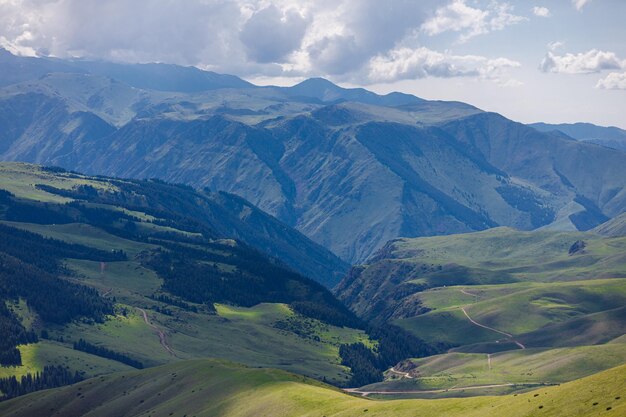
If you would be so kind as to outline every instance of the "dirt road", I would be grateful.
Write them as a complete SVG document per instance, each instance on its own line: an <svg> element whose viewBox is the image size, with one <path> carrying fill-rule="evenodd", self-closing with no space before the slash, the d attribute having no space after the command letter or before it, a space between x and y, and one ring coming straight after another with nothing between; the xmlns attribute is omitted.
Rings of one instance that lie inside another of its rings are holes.
<svg viewBox="0 0 626 417"><path fill-rule="evenodd" d="M522 349L525 349L525 346L521 343L513 339L513 335L493 328L479 323L472 319L467 312L464 307L461 307L461 309L464 314L468 319L469 321L475 325L495 332L501 334L505 336Z"/></svg>
<svg viewBox="0 0 626 417"><path fill-rule="evenodd" d="M544 383L522 383L518 384L510 383L505 383L501 384L479 385L475 386L459 387L446 389L428 390L400 391L361 391L357 388L344 389L344 391L349 393L358 394L364 397L373 394L385 395L404 394L422 394L441 393L458 391L473 390L513 386L521 385L522 386L535 386L548 385Z"/></svg>
<svg viewBox="0 0 626 417"><path fill-rule="evenodd" d="M165 333L156 326L149 321L146 311L138 307L136 308L142 313L144 321L148 326L155 330L159 337L160 343L167 352L171 355L176 356L175 352L171 348L167 342Z"/></svg>
<svg viewBox="0 0 626 417"><path fill-rule="evenodd" d="M396 371L395 367L393 367L388 370L393 373L409 379L413 379L413 376L409 375L409 373L407 372Z"/></svg>

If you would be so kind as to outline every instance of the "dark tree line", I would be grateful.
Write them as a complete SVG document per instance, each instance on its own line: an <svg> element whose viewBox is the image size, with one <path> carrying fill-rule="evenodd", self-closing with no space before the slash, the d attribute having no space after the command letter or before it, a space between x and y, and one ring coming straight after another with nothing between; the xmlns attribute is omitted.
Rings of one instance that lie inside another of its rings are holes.
<svg viewBox="0 0 626 417"><path fill-rule="evenodd" d="M112 260L125 259L125 254L118 252L106 252L80 245L69 244L61 241L45 238L39 235L0 224L0 365L21 365L21 357L16 345L36 342L38 337L32 332L25 329L14 314L6 308L6 301L11 300L24 299L30 308L34 309L43 321L51 323L64 324L81 317L100 322L104 321L104 316L113 313L112 301L100 297L96 290L57 277L63 270L61 262L62 258L71 257L80 259L101 260Z"/></svg>
<svg viewBox="0 0 626 417"><path fill-rule="evenodd" d="M42 372L38 372L34 374L27 374L18 379L14 376L4 378L0 378L0 390L3 394L0 398L1 401L40 390L53 388L72 384L80 381L84 379L80 373L76 372L72 372L67 368L60 366L45 366Z"/></svg>
<svg viewBox="0 0 626 417"><path fill-rule="evenodd" d="M105 315L113 313L113 306L110 300L100 297L96 290L64 280L6 254L0 252L0 300L24 298L30 307L37 311L42 320L52 323L62 324L70 322L79 317L86 317L99 322L103 321Z"/></svg>
<svg viewBox="0 0 626 417"><path fill-rule="evenodd" d="M94 345L88 342L81 338L78 342L73 342L73 349L95 355L101 357L113 360L133 367L139 369L143 369L143 364L139 361L135 360L128 356L118 352L100 346Z"/></svg>
<svg viewBox="0 0 626 417"><path fill-rule="evenodd" d="M183 214L196 209L197 203L194 199L196 194L194 189L188 186L177 184L170 184L154 179L148 181L134 180L127 180L121 181L106 179L111 183L117 186L121 191L100 191L93 186L85 185L75 187L71 189L62 189L39 183L37 187L50 193L79 200L86 200L90 202L121 206L131 210L140 211L156 218L152 223L185 231L200 233L208 237L217 237L214 232L196 220ZM82 204L73 201L73 207ZM167 207L173 207L179 210L173 210Z"/></svg>
<svg viewBox="0 0 626 417"><path fill-rule="evenodd" d="M178 307L184 310L194 312L198 312L197 308L185 302L168 296L163 294L153 295L150 297L155 300L160 302Z"/></svg>
<svg viewBox="0 0 626 417"><path fill-rule="evenodd" d="M360 386L383 381L383 371L403 360L409 358L416 358L430 356L445 351L449 346L441 344L434 346L396 326L387 324L383 327L370 327L367 334L379 343L373 351L362 343L346 344L340 346L339 352L343 365L350 367L352 375L349 386Z"/></svg>
<svg viewBox="0 0 626 417"><path fill-rule="evenodd" d="M126 254L121 251L104 251L78 244L72 244L59 240L44 237L38 234L0 224L0 251L10 255L49 273L56 273L61 272L61 259L66 258L81 259L106 262L126 260Z"/></svg>
<svg viewBox="0 0 626 417"><path fill-rule="evenodd" d="M201 248L170 243L163 245L168 249L155 252L145 265L156 271L164 281L163 287L166 291L192 302L209 305L216 303L229 303L248 307L263 302L289 303L296 312L338 326L359 327L363 324L322 285L269 260L257 252L242 245L234 247L208 243ZM234 271L225 271L219 267L219 263L234 266Z"/></svg>
<svg viewBox="0 0 626 417"><path fill-rule="evenodd" d="M351 344L342 344L339 349L339 354L341 358L341 364L350 368L352 376L348 385L354 387L358 387L383 380L383 374L380 368L379 359L373 351L362 343L355 343Z"/></svg>
<svg viewBox="0 0 626 417"><path fill-rule="evenodd" d="M14 366L21 365L21 355L16 346L20 344L34 343L38 341L37 335L34 332L26 330L19 321L13 312L8 309L4 301L0 299L0 365L5 366Z"/></svg>

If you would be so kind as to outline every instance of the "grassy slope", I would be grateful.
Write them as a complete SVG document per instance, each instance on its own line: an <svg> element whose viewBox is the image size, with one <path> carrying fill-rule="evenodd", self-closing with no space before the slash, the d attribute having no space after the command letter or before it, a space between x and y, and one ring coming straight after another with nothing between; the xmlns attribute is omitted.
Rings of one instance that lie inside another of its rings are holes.
<svg viewBox="0 0 626 417"><path fill-rule="evenodd" d="M412 360L417 367L409 372L413 378L400 377L389 370L386 374L386 381L361 388L365 391L371 390L380 391L412 391L445 389L496 384L520 384L515 389L524 388L524 384L557 384L580 378L626 363L626 343L613 343L603 345L553 349L536 349L516 350L491 354L490 363L486 354L459 353L455 352ZM464 396L467 392L457 391L455 395ZM480 395L483 391L474 391L473 395ZM505 391L510 391L510 387L501 387Z"/></svg>
<svg viewBox="0 0 626 417"><path fill-rule="evenodd" d="M107 263L104 273L100 273L100 263L78 260L68 260L67 265L79 274L75 279L98 289L102 294L112 289L108 296L116 298L120 308L126 308L126 315L119 314L100 324L76 322L65 326L49 326L50 337L62 338L68 343L83 338L90 342L125 353L149 366L167 363L172 361L210 356L234 360L251 365L276 367L335 382L345 381L349 376L346 368L339 364L338 348L340 344L360 341L369 342L363 331L327 325L315 320L307 320L313 327L311 337L302 337L274 326L277 321L297 317L287 306L280 304L261 304L250 308L218 306L218 315L210 315L185 311L173 306L167 306L147 297L160 287L161 281L153 272L142 267L135 261L113 262ZM168 342L177 355L173 357L162 347L156 334L145 322L137 306L146 309L150 321L166 333ZM25 356L23 369L38 369L38 364L48 361L46 344L43 349L34 349L32 355ZM84 370L91 376L90 369L84 363L71 361L67 363L72 369ZM153 309L157 307L166 307L173 312L172 316L161 314ZM10 374L25 373L19 368L11 368ZM65 348L71 350L71 346L65 343ZM97 364L99 358L92 357Z"/></svg>
<svg viewBox="0 0 626 417"><path fill-rule="evenodd" d="M234 364L206 360L179 363L158 368L100 377L71 386L37 393L0 404L0 415L13 417L39 415L88 416L131 416L148 415L156 417L165 416L218 416L225 417L264 416L280 417L317 416L359 416L363 415L385 417L420 416L424 417L445 416L481 417L500 416L622 416L626 411L626 367L622 366L576 381L553 387L548 387L515 396L466 398L462 399L378 401L354 397L302 377L274 370L245 368Z"/></svg>
<svg viewBox="0 0 626 417"><path fill-rule="evenodd" d="M522 283L480 286L446 287L423 292L418 296L422 303L433 310L429 313L396 321L398 325L414 332L427 340L441 340L460 345L482 342L490 342L502 339L502 335L476 326L469 322L460 309L464 307L468 314L477 322L514 335L520 335L536 331L547 325L567 322L574 319L581 320L586 316L620 307L626 305L626 279L599 279L597 280L542 283ZM622 329L616 327L614 337L621 335ZM549 346L544 343L537 346Z"/></svg>
<svg viewBox="0 0 626 417"><path fill-rule="evenodd" d="M85 371L88 376L126 369L125 365L75 351L70 347L72 342L82 338L88 341L128 355L150 366L186 359L200 358L209 356L232 360L251 365L281 368L338 383L349 379L348 369L340 364L338 346L343 343L369 342L365 333L359 330L329 326L315 320L308 320L310 333L307 338L275 327L277 321L288 319L299 320L288 307L280 304L264 304L248 308L219 307L217 315L190 312L149 299L161 286L162 280L152 271L143 267L139 259L142 252L154 249L155 245L124 239L87 224L44 225L3 221L5 224L71 243L77 243L104 250L124 250L128 255L129 261L107 263L103 273L99 262L67 259L66 266L75 273L68 278L98 289L100 293L117 300L119 313L102 324L76 322L65 326L46 326L54 342L44 341L34 345L22 346L24 367L0 368L0 376L17 375L39 370L46 364L59 363L59 358L67 358L66 364L73 370ZM43 183L67 190L80 183L102 188L107 183L80 176L76 178L56 175L32 165L0 163L1 187L23 198L54 202L70 201L33 187L35 183ZM165 332L169 344L177 355L172 357L161 345L157 334L144 321L138 308L145 309L151 322ZM148 227L188 234L178 230L141 222L138 227ZM31 319L25 326L40 331L42 323ZM166 308L173 312L172 316L158 313L155 308ZM146 220L153 217L141 212L131 212L135 216ZM111 209L119 207L90 204ZM56 342L62 338L64 343Z"/></svg>
<svg viewBox="0 0 626 417"><path fill-rule="evenodd" d="M487 271L506 273L522 281L555 281L626 276L626 238L605 239L593 233L540 231L524 232L502 227L481 232L465 234L412 239L401 239L395 242L394 256L406 262L415 262L446 265L452 263ZM571 245L578 240L583 240L588 244L584 251L572 256L568 252Z"/></svg>

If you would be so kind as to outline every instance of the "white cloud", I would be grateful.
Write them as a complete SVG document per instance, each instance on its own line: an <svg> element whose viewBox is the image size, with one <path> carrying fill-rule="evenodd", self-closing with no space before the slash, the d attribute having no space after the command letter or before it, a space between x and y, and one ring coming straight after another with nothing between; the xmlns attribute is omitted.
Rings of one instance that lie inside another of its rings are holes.
<svg viewBox="0 0 626 417"><path fill-rule="evenodd" d="M560 41L552 41L547 44L547 48L551 51L555 51L558 49L562 48L564 45L564 43Z"/></svg>
<svg viewBox="0 0 626 417"><path fill-rule="evenodd" d="M586 52L575 54L570 53L560 56L549 51L540 64L540 69L544 72L575 74L579 74L599 72L603 70L619 69L626 68L626 61L620 60L615 53L593 49Z"/></svg>
<svg viewBox="0 0 626 417"><path fill-rule="evenodd" d="M502 84L514 82L501 75L502 69L514 66L501 61L470 55L460 56L425 48L421 38L426 33L458 32L462 39L502 29L523 19L514 15L510 4L489 0L484 9L468 6L470 0L454 0L446 7L437 8L437 3L411 0L390 0L383 5L379 0L217 0L106 0L0 0L0 44L20 54L94 58L126 62L164 62L194 66L224 73L233 73L247 78L329 76L338 81L362 81L419 77L473 77L492 80ZM432 7L434 19L426 20L428 7ZM390 68L393 75L384 75L385 68Z"/></svg>
<svg viewBox="0 0 626 417"><path fill-rule="evenodd" d="M551 14L550 10L546 7L544 7L536 6L532 8L533 14L539 17L549 17L552 15Z"/></svg>
<svg viewBox="0 0 626 417"><path fill-rule="evenodd" d="M493 31L501 30L508 26L524 21L526 18L512 14L513 7L507 3L499 3L493 0L485 10L468 6L465 0L453 0L451 3L436 10L435 15L422 24L421 29L426 34L431 36L450 31L461 33L459 41L464 42L473 37Z"/></svg>
<svg viewBox="0 0 626 417"><path fill-rule="evenodd" d="M416 79L430 77L444 78L469 76L492 80L501 85L519 85L518 81L505 77L504 70L521 66L518 62L503 58L489 59L483 56L467 55L454 55L448 52L443 53L423 47L413 49L404 47L394 49L383 55L379 55L371 59L368 65L368 77L370 82L391 82L403 79Z"/></svg>
<svg viewBox="0 0 626 417"><path fill-rule="evenodd" d="M626 72L618 73L620 72L611 72L604 78L599 80L596 85L596 88L605 89L615 89L626 90Z"/></svg>
<svg viewBox="0 0 626 417"><path fill-rule="evenodd" d="M589 3L592 1L590 0L572 0L572 3L577 10L580 11Z"/></svg>

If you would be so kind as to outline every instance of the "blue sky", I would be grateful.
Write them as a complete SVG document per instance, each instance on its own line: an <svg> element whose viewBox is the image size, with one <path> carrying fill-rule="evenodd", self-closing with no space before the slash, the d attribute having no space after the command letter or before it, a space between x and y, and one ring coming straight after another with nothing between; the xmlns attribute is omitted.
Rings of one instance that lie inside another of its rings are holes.
<svg viewBox="0 0 626 417"><path fill-rule="evenodd" d="M256 83L290 85L308 77L323 76L345 86L364 86L378 92L403 91L426 98L464 101L522 122L565 122L584 121L626 128L626 24L626 0L555 0L533 1L465 0L332 0L0 0L0 44L13 52L25 55L98 58L126 62L163 62L188 65L241 76Z"/></svg>

